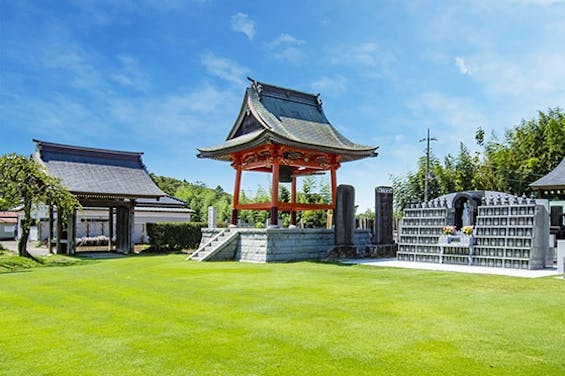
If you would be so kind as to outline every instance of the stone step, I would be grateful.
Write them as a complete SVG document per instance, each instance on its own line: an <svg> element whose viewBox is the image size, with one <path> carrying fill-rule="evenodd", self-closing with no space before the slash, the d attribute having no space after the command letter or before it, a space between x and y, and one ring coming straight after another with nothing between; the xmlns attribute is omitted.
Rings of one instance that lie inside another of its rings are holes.
<svg viewBox="0 0 565 376"><path fill-rule="evenodd" d="M233 231L227 229L222 233L220 234L203 248L196 250L193 254L188 257L189 258L196 261L200 261L205 259L211 254L215 252L219 246L220 246L231 236L233 236Z"/></svg>

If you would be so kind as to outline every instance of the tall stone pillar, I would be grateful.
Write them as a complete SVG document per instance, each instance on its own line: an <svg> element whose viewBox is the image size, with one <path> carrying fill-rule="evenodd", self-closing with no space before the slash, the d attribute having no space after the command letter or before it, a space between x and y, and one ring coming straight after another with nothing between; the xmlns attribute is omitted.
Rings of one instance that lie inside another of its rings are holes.
<svg viewBox="0 0 565 376"><path fill-rule="evenodd" d="M213 229L217 227L217 216L216 209L214 206L210 206L208 207L207 216L207 220L208 226L206 226L210 229Z"/></svg>
<svg viewBox="0 0 565 376"><path fill-rule="evenodd" d="M393 229L393 191L392 187L384 186L375 187L375 216L374 239L375 244L373 257L396 257L396 244L394 244Z"/></svg>
<svg viewBox="0 0 565 376"><path fill-rule="evenodd" d="M393 244L393 191L391 187L380 186L375 189L375 227L374 231L375 237L375 244Z"/></svg>
<svg viewBox="0 0 565 376"><path fill-rule="evenodd" d="M353 186L347 185L339 185L337 188L336 207L334 215L335 217L335 247L334 252L336 257L348 257L346 258L356 257L356 249L354 245L355 215L355 191Z"/></svg>

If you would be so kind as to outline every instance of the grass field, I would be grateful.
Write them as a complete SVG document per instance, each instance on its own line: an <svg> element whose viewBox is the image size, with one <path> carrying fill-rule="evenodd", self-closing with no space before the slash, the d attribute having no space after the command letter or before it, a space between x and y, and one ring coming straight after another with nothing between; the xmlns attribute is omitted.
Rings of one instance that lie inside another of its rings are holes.
<svg viewBox="0 0 565 376"><path fill-rule="evenodd" d="M314 263L262 264L185 262L182 255L166 255L90 261L71 266L42 268L0 274L0 375L402 375L565 375L565 281L551 277L535 280L506 277Z"/></svg>

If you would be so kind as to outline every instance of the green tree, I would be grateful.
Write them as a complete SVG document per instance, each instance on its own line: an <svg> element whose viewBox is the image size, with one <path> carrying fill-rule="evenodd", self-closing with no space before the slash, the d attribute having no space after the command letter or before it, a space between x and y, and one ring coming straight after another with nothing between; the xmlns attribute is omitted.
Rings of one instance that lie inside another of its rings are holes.
<svg viewBox="0 0 565 376"><path fill-rule="evenodd" d="M58 220L65 221L67 213L75 210L80 207L78 200L64 188L59 180L48 175L42 166L34 160L17 154L8 154L0 157L0 192L1 202L5 209L21 204L24 215L21 221L22 233L18 245L19 256L32 257L27 250L27 243L32 222L31 211L34 206L40 204L54 205L57 209Z"/></svg>
<svg viewBox="0 0 565 376"><path fill-rule="evenodd" d="M291 198L291 193L289 189L284 185L280 185L279 190L279 196L278 198L279 202L286 202L286 203L290 202Z"/></svg>
<svg viewBox="0 0 565 376"><path fill-rule="evenodd" d="M174 178L156 175L152 173L149 174L155 183L162 191L171 196L174 196L180 187L185 186L189 184L186 180L181 180Z"/></svg>
<svg viewBox="0 0 565 376"><path fill-rule="evenodd" d="M565 113L560 108L550 109L546 112L539 111L537 119L523 120L518 126L507 131L503 141L498 141L494 136L492 141L488 142L485 147L485 162L491 171L490 175L495 176L492 180L494 186L483 188L504 191L518 194L530 192L529 184L551 171L565 156Z"/></svg>
<svg viewBox="0 0 565 376"><path fill-rule="evenodd" d="M405 177L397 176L392 176L392 184L394 192L394 204L397 209L401 210L406 207L409 203L416 201L420 202L424 200L425 194L426 157L424 156L419 158L417 166L418 168L416 172L409 172ZM434 155L430 153L430 174L428 182L428 197L433 198L438 196L442 192L439 177L452 175L452 173L441 168L440 163ZM444 182L444 190L446 186Z"/></svg>
<svg viewBox="0 0 565 376"><path fill-rule="evenodd" d="M464 143L460 145L459 153L454 157L448 154L441 164L433 155L430 162L432 175L429 181L429 197L435 197L455 191L478 190L490 190L506 192L520 195L524 193L529 194L531 190L529 184L551 171L565 156L565 113L560 108L550 109L546 112L539 112L537 119L525 120L505 133L504 139L500 140L493 134L490 141L485 141L484 130L480 127L474 135L478 145L483 147L482 158L480 152L473 157ZM405 176L396 176L392 177L396 209L401 210L413 201L422 201L424 196L425 157L418 159L417 172L410 172Z"/></svg>
<svg viewBox="0 0 565 376"><path fill-rule="evenodd" d="M460 148L459 153L456 159L455 168L456 180L455 191L462 191L476 189L473 185L473 179L475 172L476 166L476 162L471 155L468 148L462 143L460 143ZM440 194L445 194L451 191L444 191Z"/></svg>
<svg viewBox="0 0 565 376"><path fill-rule="evenodd" d="M225 192L222 187L218 185L214 189L207 187L205 183L198 181L191 183L184 179L181 180L174 178L150 174L153 180L162 191L170 195L186 202L191 209L195 211L192 220L206 222L207 220L207 211L209 206L214 206L217 211L218 219L219 223L226 222L231 215L231 205L232 199L231 195Z"/></svg>

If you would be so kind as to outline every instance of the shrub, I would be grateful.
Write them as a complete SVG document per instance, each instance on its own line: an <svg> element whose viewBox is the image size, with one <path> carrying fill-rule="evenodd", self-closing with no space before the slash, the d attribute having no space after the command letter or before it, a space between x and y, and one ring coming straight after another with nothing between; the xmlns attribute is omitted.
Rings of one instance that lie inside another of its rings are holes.
<svg viewBox="0 0 565 376"><path fill-rule="evenodd" d="M184 249L194 249L198 247L202 236L201 229L207 226L207 224L202 222L192 222L188 223L147 223L147 233L149 237L149 243L155 251L180 251Z"/></svg>

